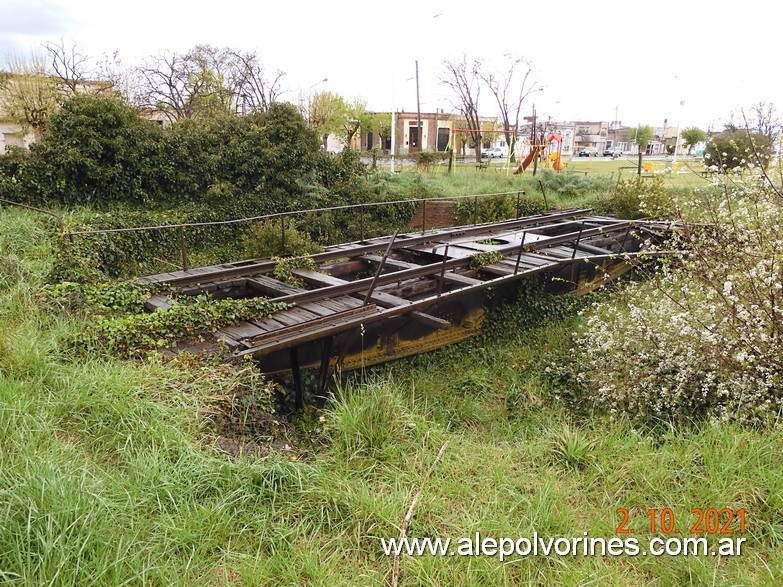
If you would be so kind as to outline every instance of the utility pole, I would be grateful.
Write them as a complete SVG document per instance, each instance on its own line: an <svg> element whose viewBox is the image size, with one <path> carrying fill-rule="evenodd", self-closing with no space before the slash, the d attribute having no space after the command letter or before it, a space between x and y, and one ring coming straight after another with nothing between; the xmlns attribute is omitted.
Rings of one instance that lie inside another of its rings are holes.
<svg viewBox="0 0 783 587"><path fill-rule="evenodd" d="M616 106L615 109L614 131L613 148L613 153L616 154L617 148L617 138L618 116L618 106Z"/></svg>
<svg viewBox="0 0 783 587"><path fill-rule="evenodd" d="M419 150L423 152L422 143L423 138L422 133L422 124L420 110L419 85L419 78L418 59L415 62L416 90L417 114L417 139Z"/></svg>
<svg viewBox="0 0 783 587"><path fill-rule="evenodd" d="M538 162L539 154L537 150L538 142L537 138L536 125L536 111L535 104L533 104L532 117L532 124L531 135L532 147L535 151L534 150L533 169L533 176L535 176L537 171L537 166Z"/></svg>

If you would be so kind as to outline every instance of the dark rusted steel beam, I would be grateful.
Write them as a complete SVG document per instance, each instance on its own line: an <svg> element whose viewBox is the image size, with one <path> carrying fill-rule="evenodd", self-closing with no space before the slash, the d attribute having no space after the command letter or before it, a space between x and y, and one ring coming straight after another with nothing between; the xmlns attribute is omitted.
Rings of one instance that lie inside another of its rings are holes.
<svg viewBox="0 0 783 587"><path fill-rule="evenodd" d="M434 231L428 235L399 238L393 249L426 243L436 238L447 240L453 238L511 230L517 228L530 227L545 223L583 216L591 211L590 209L570 209L563 211L546 213L489 225L458 227ZM215 265L216 270L197 274L182 272L178 274L160 274L138 278L143 282L166 283L174 285L191 281L196 282L268 272L275 268L275 262L270 260L248 260L231 264ZM380 250L388 245L388 236L363 242L348 243L330 248L322 253L312 255L312 259L318 264L337 259L354 257Z"/></svg>

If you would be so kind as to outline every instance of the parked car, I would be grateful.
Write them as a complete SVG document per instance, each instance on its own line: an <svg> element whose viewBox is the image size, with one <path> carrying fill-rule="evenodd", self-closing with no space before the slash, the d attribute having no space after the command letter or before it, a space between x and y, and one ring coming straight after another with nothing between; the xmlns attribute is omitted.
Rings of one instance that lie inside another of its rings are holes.
<svg viewBox="0 0 783 587"><path fill-rule="evenodd" d="M481 154L482 158L491 158L506 159L508 156L508 149L501 147L493 147L495 148L483 149Z"/></svg>
<svg viewBox="0 0 783 587"><path fill-rule="evenodd" d="M579 152L579 156L581 157L585 157L596 156L597 154L597 148L595 147L589 146L582 148Z"/></svg>
<svg viewBox="0 0 783 587"><path fill-rule="evenodd" d="M618 148L614 147L608 147L603 151L603 156L609 156L613 158L617 158L621 156L622 155L622 151Z"/></svg>

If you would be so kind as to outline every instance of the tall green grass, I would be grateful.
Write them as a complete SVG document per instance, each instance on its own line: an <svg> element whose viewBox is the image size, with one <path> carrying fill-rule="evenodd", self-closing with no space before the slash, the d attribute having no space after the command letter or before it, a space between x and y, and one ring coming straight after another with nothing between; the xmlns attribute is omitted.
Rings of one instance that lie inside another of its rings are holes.
<svg viewBox="0 0 783 587"><path fill-rule="evenodd" d="M578 319L566 304L553 312L506 311L505 321L490 328L490 336L375 370L337 390L324 411L311 415L316 432L290 449L237 457L216 450L204 413L207 398L216 391L206 379L195 386L173 365L156 360L130 362L99 356L75 359L62 351L57 341L84 328L78 319L52 316L40 309L35 298L48 271L47 242L37 220L26 213L0 211L0 256L14 268L0 283L0 577L8 585L385 585L390 580L392 561L381 553L380 538L396 537L410 503L445 440L450 446L423 489L407 535L465 537L479 530L484 537L573 536L613 536L620 521L616 508L630 508L639 538L645 537L646 509L672 507L678 519L691 521L691 507L748 509L747 553L735 559L651 557L533 557L501 563L492 557L401 557L401 585L779 585L783 577L783 467L781 431L743 429L730 425L643 428L574 406L585 399L565 393L556 372L545 368L566 358Z"/></svg>

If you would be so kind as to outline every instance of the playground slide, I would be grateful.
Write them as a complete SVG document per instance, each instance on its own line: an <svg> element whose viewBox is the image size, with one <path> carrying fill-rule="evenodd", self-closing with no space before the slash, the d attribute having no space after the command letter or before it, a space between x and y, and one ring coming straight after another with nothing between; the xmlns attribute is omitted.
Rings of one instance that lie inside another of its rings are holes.
<svg viewBox="0 0 783 587"><path fill-rule="evenodd" d="M524 160L520 161L519 165L514 173L519 174L526 170L537 154L540 148L541 147L535 146L530 152Z"/></svg>

